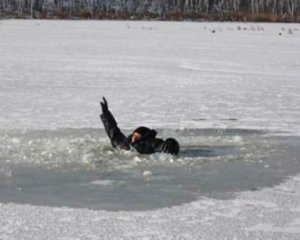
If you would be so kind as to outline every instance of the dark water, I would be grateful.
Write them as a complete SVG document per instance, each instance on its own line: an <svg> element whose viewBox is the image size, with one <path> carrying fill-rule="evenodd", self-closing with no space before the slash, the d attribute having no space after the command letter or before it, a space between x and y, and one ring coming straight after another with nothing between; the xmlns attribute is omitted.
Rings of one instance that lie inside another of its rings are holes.
<svg viewBox="0 0 300 240"><path fill-rule="evenodd" d="M148 210L178 205L198 199L204 196L223 199L232 198L241 191L254 191L261 188L275 186L291 176L300 172L300 138L291 136L281 136L274 133L252 130L231 129L227 130L210 129L178 130L161 130L162 137L171 135L179 140L182 147L180 157L173 157L163 154L156 154L148 156L125 152L114 152L102 131L95 129L63 129L55 131L21 131L2 132L0 140L1 147L0 164L0 202L11 202L25 204L100 209L115 211L122 210Z"/></svg>

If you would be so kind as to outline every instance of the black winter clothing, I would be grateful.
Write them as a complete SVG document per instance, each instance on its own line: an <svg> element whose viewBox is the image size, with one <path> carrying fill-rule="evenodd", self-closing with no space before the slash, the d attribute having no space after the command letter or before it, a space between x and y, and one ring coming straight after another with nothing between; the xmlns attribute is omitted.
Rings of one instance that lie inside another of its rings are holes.
<svg viewBox="0 0 300 240"><path fill-rule="evenodd" d="M132 134L127 137L121 132L113 116L109 110L101 114L100 116L104 126L107 134L111 141L113 148L119 148L125 150L129 150L133 147L138 153L145 154L151 154L157 152L162 152L165 142L164 140L156 137L157 132L153 129L144 134L139 140L132 144L131 145L131 140Z"/></svg>
<svg viewBox="0 0 300 240"><path fill-rule="evenodd" d="M125 150L129 150L133 148L138 152L142 154L150 154L158 152L163 152L178 155L180 147L178 143L175 139L171 138L164 140L156 137L157 133L155 130L144 127L137 128L134 132L138 133L142 136L131 145L132 134L127 137L122 133L117 125L117 123L112 114L108 109L107 101L104 97L102 103L101 101L102 113L100 116L104 126L106 132L111 141L113 148L119 148Z"/></svg>

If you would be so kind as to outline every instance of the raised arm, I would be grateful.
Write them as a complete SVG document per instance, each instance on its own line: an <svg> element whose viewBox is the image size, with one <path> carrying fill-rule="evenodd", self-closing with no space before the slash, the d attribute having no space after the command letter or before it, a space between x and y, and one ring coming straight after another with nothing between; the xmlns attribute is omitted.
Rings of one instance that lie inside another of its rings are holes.
<svg viewBox="0 0 300 240"><path fill-rule="evenodd" d="M117 123L113 116L111 112L109 111L107 102L105 98L103 96L103 102L99 102L102 108L102 114L100 115L100 119L101 119L104 126L106 132L111 141L113 147L122 149L127 150L131 149L128 140L123 133L122 133L117 125Z"/></svg>

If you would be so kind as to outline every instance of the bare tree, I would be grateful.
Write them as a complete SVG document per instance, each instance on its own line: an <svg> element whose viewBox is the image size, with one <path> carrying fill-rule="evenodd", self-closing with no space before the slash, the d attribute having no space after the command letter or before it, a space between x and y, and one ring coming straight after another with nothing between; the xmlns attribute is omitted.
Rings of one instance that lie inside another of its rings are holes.
<svg viewBox="0 0 300 240"><path fill-rule="evenodd" d="M91 18L105 14L105 17L111 17L126 12L128 13L128 17L136 15L142 17L150 13L154 16L165 18L174 13L180 13L183 17L192 15L201 17L206 16L217 14L217 16L226 16L223 14L237 14L252 15L253 18L258 15L263 14L271 14L282 17L282 19L289 19L293 21L300 21L298 17L300 12L300 0L0 0L0 12L3 17L5 14L28 15L32 17L53 17L58 13L63 13L70 17L77 16L82 12L88 13Z"/></svg>

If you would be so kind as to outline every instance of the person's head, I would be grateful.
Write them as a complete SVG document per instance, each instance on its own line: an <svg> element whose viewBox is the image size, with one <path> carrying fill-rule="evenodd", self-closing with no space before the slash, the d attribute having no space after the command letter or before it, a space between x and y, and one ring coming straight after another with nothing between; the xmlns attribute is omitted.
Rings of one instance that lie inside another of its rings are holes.
<svg viewBox="0 0 300 240"><path fill-rule="evenodd" d="M141 126L141 127L136 128L133 132L131 136L130 143L131 141L131 145L132 144L136 142L145 134L150 131L150 129L146 127Z"/></svg>
<svg viewBox="0 0 300 240"><path fill-rule="evenodd" d="M178 155L180 150L180 146L177 140L173 138L169 138L167 139L166 140L164 146L163 152L168 153L174 155Z"/></svg>

